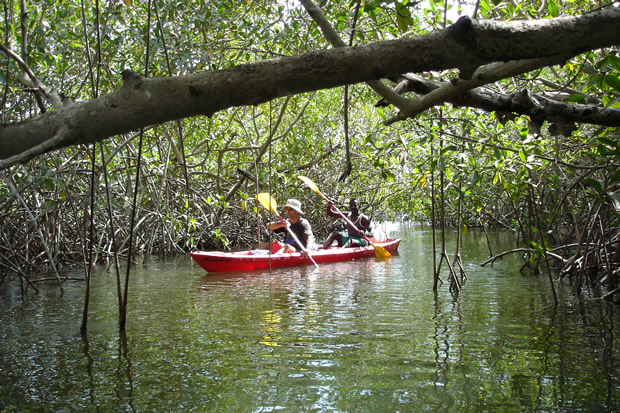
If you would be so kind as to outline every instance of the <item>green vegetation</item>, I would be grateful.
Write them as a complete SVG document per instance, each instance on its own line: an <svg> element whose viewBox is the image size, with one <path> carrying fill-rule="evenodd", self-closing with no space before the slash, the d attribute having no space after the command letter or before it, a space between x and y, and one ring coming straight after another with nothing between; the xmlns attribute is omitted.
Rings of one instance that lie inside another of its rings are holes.
<svg viewBox="0 0 620 413"><path fill-rule="evenodd" d="M238 106L213 114L153 125L138 132L117 136L92 145L69 146L2 170L0 184L0 266L2 274L17 274L31 286L35 275L51 271L60 282L59 272L89 262L113 264L115 254L138 261L153 254L164 256L186 252L192 245L204 249L233 249L257 246L257 231L270 217L256 204L255 193L269 191L280 204L292 196L301 200L320 239L330 231L322 202L295 177L302 173L321 185L322 192L343 202L356 196L375 221L400 219L405 215L416 221L459 228L500 226L516 232L525 267L534 272L549 268L549 278L575 277L576 290L601 282L612 297L617 296L620 270L620 171L620 139L614 121L594 123L544 119L514 111L487 110L453 99L410 118L392 122L398 111L392 106L374 106L381 98L366 83L347 86L345 108L345 88L331 88L277 99L255 106ZM20 1L5 1L0 56L2 122L9 124L38 117L54 108L53 94L78 104L119 89L123 71L129 68L145 77L180 76L332 48L304 7L295 1L134 2L130 0L103 2L31 0L22 11ZM545 20L564 15L580 15L593 9L591 1L481 1L465 9L439 1L417 2L387 0L356 2L321 1L318 5L343 41L357 45L436 32L453 23L460 12L482 20ZM511 97L516 108L520 92L527 91L538 105L589 104L612 109L620 106L620 56L616 48L597 48L567 59L564 64L530 70L480 87L486 94ZM458 69L418 74L434 82L457 81ZM348 153L352 173L345 173ZM414 84L404 96L413 99ZM41 84L25 73L27 66Z"/></svg>

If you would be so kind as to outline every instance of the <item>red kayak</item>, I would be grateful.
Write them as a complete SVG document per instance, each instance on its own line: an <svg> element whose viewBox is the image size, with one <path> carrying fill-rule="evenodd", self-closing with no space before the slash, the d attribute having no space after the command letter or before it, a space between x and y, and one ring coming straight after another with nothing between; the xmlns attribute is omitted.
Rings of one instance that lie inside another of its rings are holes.
<svg viewBox="0 0 620 413"><path fill-rule="evenodd" d="M239 271L262 270L272 268L291 267L295 266L314 265L308 256L303 256L299 253L292 253L270 254L268 250L252 250L228 253L216 251L191 251L190 255L202 268L209 272ZM312 258L319 264L347 261L363 258L375 257L375 248L371 246L346 248L333 247L311 251ZM375 243L393 254L397 251L400 239L389 239L383 242Z"/></svg>

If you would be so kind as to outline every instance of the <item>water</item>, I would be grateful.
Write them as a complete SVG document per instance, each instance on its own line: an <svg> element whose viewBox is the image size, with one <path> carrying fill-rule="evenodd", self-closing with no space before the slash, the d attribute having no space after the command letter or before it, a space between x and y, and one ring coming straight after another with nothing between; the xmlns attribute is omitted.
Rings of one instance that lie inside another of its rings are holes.
<svg viewBox="0 0 620 413"><path fill-rule="evenodd" d="M0 287L3 311L0 315L0 411L232 411L255 412L282 411L612 411L620 409L620 376L618 330L620 309L599 300L572 295L570 285L556 284L560 305L555 308L547 274L536 276L519 274L519 258L508 256L491 267L479 266L489 255L483 235L472 231L465 237L462 255L468 278L458 296L450 293L446 283L432 293L432 251L429 231L416 227L395 229L402 240L398 256L388 260L369 259L356 262L262 272L209 275L185 257L172 262L153 263L132 272L127 330L119 334L115 275L104 271L94 273L88 335L80 336L84 283L68 284L62 296L54 284L40 287L42 292L21 297L17 285ZM492 233L494 253L514 247L509 233Z"/></svg>

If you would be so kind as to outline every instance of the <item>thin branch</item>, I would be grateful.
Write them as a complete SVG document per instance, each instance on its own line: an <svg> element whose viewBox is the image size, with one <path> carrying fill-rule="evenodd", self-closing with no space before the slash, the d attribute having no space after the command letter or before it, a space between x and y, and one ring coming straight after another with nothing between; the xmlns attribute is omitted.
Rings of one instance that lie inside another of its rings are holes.
<svg viewBox="0 0 620 413"><path fill-rule="evenodd" d="M42 231L38 224L36 219L32 213L32 212L24 200L19 193L13 182L12 178L3 173L2 172L2 177L6 183L14 197L18 200L26 212L30 219L32 224L36 230L44 250L49 259L49 263L53 271L62 291L62 284L59 273L56 267L53 256L50 251Z"/></svg>
<svg viewBox="0 0 620 413"><path fill-rule="evenodd" d="M0 50L16 61L28 78L22 77L21 80L24 86L34 88L42 93L43 95L53 107L60 107L64 105L59 94L54 91L54 89L45 85L40 81L22 58L7 47L4 44L0 43Z"/></svg>

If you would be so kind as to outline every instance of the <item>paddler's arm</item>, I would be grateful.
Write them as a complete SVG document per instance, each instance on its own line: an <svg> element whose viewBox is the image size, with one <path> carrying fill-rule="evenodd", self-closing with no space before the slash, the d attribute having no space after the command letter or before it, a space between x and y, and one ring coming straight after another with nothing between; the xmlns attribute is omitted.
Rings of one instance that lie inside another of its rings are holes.
<svg viewBox="0 0 620 413"><path fill-rule="evenodd" d="M333 207L334 207L334 204L330 199L327 204L327 207L326 214L331 217L336 218L343 218L343 215L336 212Z"/></svg>
<svg viewBox="0 0 620 413"><path fill-rule="evenodd" d="M314 249L313 248L315 240L313 235L309 235L306 240L305 251L304 250L300 251L301 255L309 255L308 250Z"/></svg>
<svg viewBox="0 0 620 413"><path fill-rule="evenodd" d="M276 230L282 228L284 228L284 225L279 221L276 221L269 223L266 225L267 229L272 230Z"/></svg>
<svg viewBox="0 0 620 413"><path fill-rule="evenodd" d="M305 239L305 248L308 249L313 249L314 247L315 242L315 238L309 222L305 219L302 222L303 228L303 232L304 232L302 237L299 238L304 239Z"/></svg>

